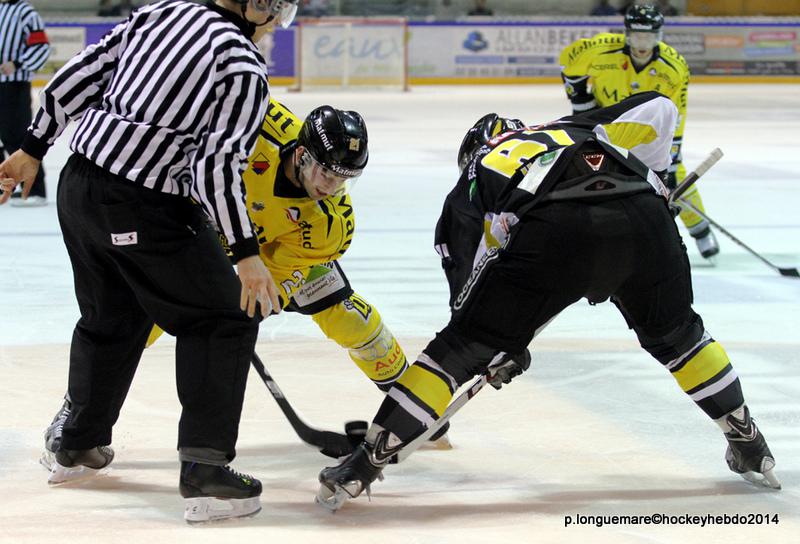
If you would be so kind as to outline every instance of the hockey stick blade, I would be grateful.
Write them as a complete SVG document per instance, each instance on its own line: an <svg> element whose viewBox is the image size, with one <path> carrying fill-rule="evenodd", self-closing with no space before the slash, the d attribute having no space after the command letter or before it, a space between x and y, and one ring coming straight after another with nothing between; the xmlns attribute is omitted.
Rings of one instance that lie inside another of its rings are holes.
<svg viewBox="0 0 800 544"><path fill-rule="evenodd" d="M670 193L669 198L670 203L674 202L678 199L702 176L722 158L723 153L719 148L715 148L704 161L685 177L683 181Z"/></svg>
<svg viewBox="0 0 800 544"><path fill-rule="evenodd" d="M779 272L782 276L800 278L800 271L795 267L779 267L751 248L732 234L703 212L686 200L680 199L680 206L685 207L707 221L719 231L745 250L771 268Z"/></svg>
<svg viewBox="0 0 800 544"><path fill-rule="evenodd" d="M297 434L302 441L313 446L326 456L337 458L350 454L353 450L353 446L347 436L343 434L314 428L305 423L294 410L277 384L268 372L258 355L254 353L251 362L256 371Z"/></svg>

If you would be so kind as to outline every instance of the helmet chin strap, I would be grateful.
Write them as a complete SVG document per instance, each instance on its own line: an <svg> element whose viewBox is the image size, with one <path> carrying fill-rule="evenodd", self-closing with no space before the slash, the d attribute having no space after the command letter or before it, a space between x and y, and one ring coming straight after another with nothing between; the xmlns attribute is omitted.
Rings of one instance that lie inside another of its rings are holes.
<svg viewBox="0 0 800 544"><path fill-rule="evenodd" d="M248 31L248 38L252 38L254 36L257 29L268 24L274 20L275 16L271 15L267 18L265 22L261 23L255 23L251 21L247 18L246 13L247 4L240 4L241 15L243 19L247 25Z"/></svg>

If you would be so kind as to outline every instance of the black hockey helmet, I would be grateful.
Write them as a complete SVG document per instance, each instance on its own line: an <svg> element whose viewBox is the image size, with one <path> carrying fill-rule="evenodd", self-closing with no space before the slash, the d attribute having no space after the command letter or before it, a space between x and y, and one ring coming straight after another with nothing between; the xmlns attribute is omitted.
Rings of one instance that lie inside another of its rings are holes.
<svg viewBox="0 0 800 544"><path fill-rule="evenodd" d="M325 168L342 177L351 178L359 176L368 162L368 138L366 126L361 115L354 111L346 111L335 109L327 104L316 108L309 113L302 126L298 138L298 145L303 146L315 161Z"/></svg>
<svg viewBox="0 0 800 544"><path fill-rule="evenodd" d="M626 12L624 19L624 24L627 31L648 32L660 32L664 23L664 18L657 6L633 4Z"/></svg>
<svg viewBox="0 0 800 544"><path fill-rule="evenodd" d="M248 5L252 6L255 11L262 13L269 13L271 17L270 21L274 21L281 26L285 28L289 26L293 20L297 10L299 0L235 0L241 7L243 13Z"/></svg>
<svg viewBox="0 0 800 544"><path fill-rule="evenodd" d="M513 130L519 130L524 128L525 124L518 119L511 119L499 117L496 113L491 113L483 116L470 128L464 137L458 152L458 161L459 173L463 171L479 149L497 135Z"/></svg>
<svg viewBox="0 0 800 544"><path fill-rule="evenodd" d="M627 11L625 17L625 31L626 43L633 61L639 65L644 65L652 59L653 52L663 37L663 28L664 19L657 7L648 5L638 5L634 4Z"/></svg>

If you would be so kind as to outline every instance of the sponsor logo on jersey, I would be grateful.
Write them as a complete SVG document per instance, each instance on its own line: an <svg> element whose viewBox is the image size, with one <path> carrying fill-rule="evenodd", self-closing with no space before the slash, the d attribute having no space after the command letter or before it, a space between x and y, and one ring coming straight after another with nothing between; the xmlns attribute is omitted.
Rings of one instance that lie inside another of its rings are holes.
<svg viewBox="0 0 800 544"><path fill-rule="evenodd" d="M588 153L583 153L583 157L584 161L588 164L593 171L599 171L601 167L605 160L605 154L601 153L590 153L586 152Z"/></svg>
<svg viewBox="0 0 800 544"><path fill-rule="evenodd" d="M490 247L481 257L478 262L474 267L470 275L464 285L462 290L456 298L453 305L453 310L459 310L469 296L474 286L478 280L482 272L490 262L498 258L499 256L499 248L495 247Z"/></svg>
<svg viewBox="0 0 800 544"><path fill-rule="evenodd" d="M552 151L542 155L539 159L539 165L544 166L553 162L557 154L556 151Z"/></svg>
<svg viewBox="0 0 800 544"><path fill-rule="evenodd" d="M305 221L301 221L297 224L300 228L300 235L302 247L308 249L313 249L314 247L311 242L313 225ZM298 214L299 217L299 211Z"/></svg>
<svg viewBox="0 0 800 544"><path fill-rule="evenodd" d="M279 129L284 133L294 124L294 120L291 116L287 115L281 123L280 119L284 117L284 113L278 106L278 104L270 100L267 109L267 117L273 121L275 127Z"/></svg>
<svg viewBox="0 0 800 544"><path fill-rule="evenodd" d="M261 175L265 172L270 168L270 163L267 157L263 153L259 153L251 163L251 167L252 171L258 175Z"/></svg>
<svg viewBox="0 0 800 544"><path fill-rule="evenodd" d="M297 224L300 218L300 212L299 208L295 207L290 207L285 209L286 216L291 222Z"/></svg>
<svg viewBox="0 0 800 544"><path fill-rule="evenodd" d="M266 205L262 202L257 202L253 201L251 205L251 210L254 212L259 212L264 210Z"/></svg>
<svg viewBox="0 0 800 544"><path fill-rule="evenodd" d="M616 70L620 67L617 64L613 63L609 64L605 64L593 65L592 68L598 70Z"/></svg>
<svg viewBox="0 0 800 544"><path fill-rule="evenodd" d="M652 76L656 76L657 72L655 68L651 68L649 72L649 75Z"/></svg>
<svg viewBox="0 0 800 544"><path fill-rule="evenodd" d="M637 82L635 81L631 83L631 87L634 91L639 89L640 88L640 84Z"/></svg>
<svg viewBox="0 0 800 544"><path fill-rule="evenodd" d="M627 70L629 65L627 60L623 63L622 68L622 70Z"/></svg>

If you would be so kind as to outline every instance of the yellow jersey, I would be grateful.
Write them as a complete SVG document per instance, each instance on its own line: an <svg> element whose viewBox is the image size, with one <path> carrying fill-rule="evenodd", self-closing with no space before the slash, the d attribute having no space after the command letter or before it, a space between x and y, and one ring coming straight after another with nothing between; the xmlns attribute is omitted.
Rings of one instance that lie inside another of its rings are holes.
<svg viewBox="0 0 800 544"><path fill-rule="evenodd" d="M284 307L296 289L331 269L317 266L337 259L345 253L351 243L355 228L355 217L349 195L334 196L318 201L311 199L303 188L295 186L286 176L282 160L288 160L295 149L302 122L285 106L271 98L255 147L243 176L247 196L246 201L249 214L254 224L260 247L260 255L280 289Z"/></svg>
<svg viewBox="0 0 800 544"><path fill-rule="evenodd" d="M679 115L672 148L673 164L669 171L674 172L681 162L680 152L686 119L688 86L690 75L689 67L682 55L664 42L659 42L649 63L637 69L632 60L623 34L602 33L590 38L577 40L562 51L560 61L564 83L575 112L585 111L596 107L606 107L617 103L630 95L648 91L655 91L670 98L677 108Z"/></svg>

